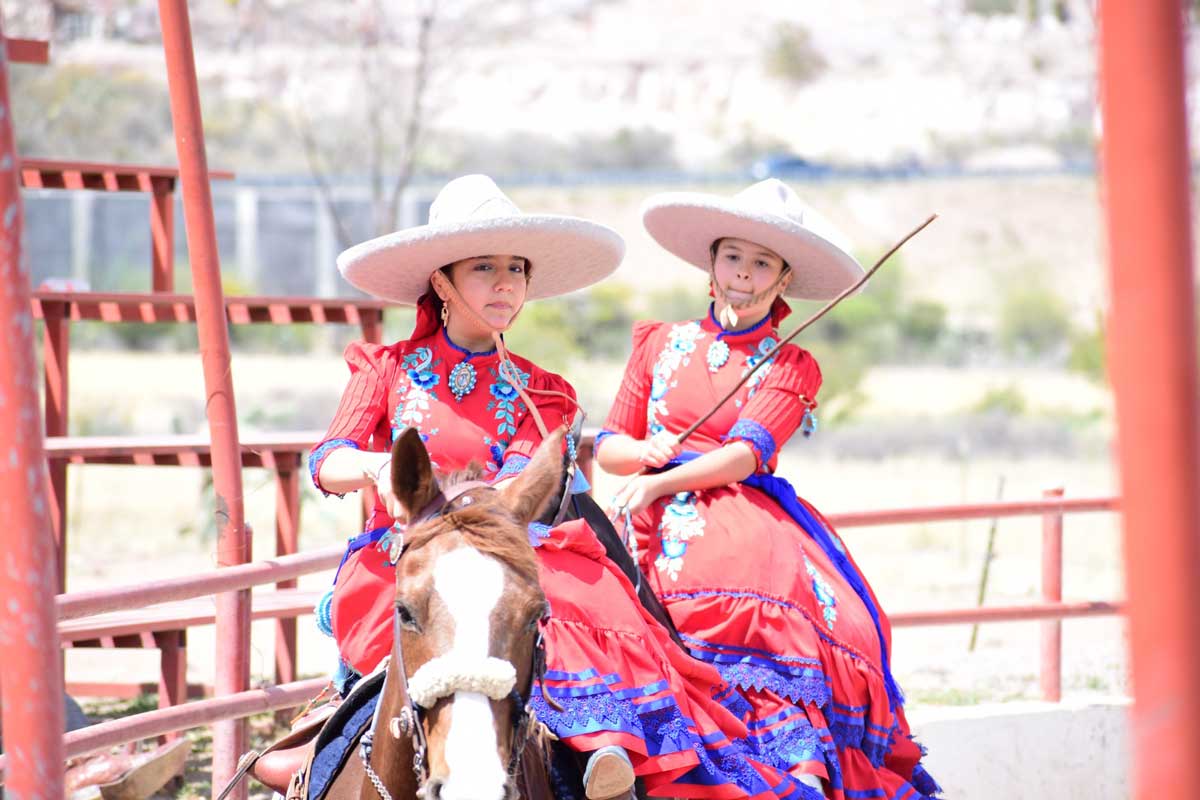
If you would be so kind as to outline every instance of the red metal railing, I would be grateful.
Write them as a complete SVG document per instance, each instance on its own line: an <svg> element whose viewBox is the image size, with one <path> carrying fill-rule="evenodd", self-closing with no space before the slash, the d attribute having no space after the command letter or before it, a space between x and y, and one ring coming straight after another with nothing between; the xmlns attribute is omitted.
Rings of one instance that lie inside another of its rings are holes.
<svg viewBox="0 0 1200 800"><path fill-rule="evenodd" d="M1017 621L1040 621L1057 633L1064 618L1092 617L1123 613L1122 603L1110 601L1061 602L1063 515L1070 513L1109 512L1119 510L1116 498L1065 499L1058 490L1051 490L1043 500L853 512L829 515L830 522L840 528L860 527L985 518L1042 515L1044 542L1042 553L1043 602L1036 604L897 612L889 615L894 627ZM335 547L146 584L62 595L56 600L60 621L159 603L247 589L333 568L339 560L343 548ZM67 757L93 752L106 747L230 719L300 705L327 683L317 679L233 694L139 714L73 732L64 739ZM1047 700L1061 698L1061 649L1056 636L1043 638L1041 686ZM7 762L0 756L0 772Z"/></svg>

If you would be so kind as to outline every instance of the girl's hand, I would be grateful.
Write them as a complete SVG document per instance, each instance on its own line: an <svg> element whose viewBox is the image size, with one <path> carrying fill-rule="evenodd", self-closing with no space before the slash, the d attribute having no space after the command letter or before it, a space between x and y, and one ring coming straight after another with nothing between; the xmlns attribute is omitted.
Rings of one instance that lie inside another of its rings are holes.
<svg viewBox="0 0 1200 800"><path fill-rule="evenodd" d="M614 497L613 503L619 514L627 512L632 515L636 515L646 508L665 493L658 476L654 475L637 475L620 489Z"/></svg>
<svg viewBox="0 0 1200 800"><path fill-rule="evenodd" d="M395 520L402 522L407 520L408 512L401 504L394 494L391 479L391 459L390 457L380 463L375 472L369 474L381 503L389 515Z"/></svg>
<svg viewBox="0 0 1200 800"><path fill-rule="evenodd" d="M652 437L641 442L641 450L638 456L639 462L646 467L655 468L661 467L677 456L682 450L682 446L677 440L675 435L666 431L661 431Z"/></svg>

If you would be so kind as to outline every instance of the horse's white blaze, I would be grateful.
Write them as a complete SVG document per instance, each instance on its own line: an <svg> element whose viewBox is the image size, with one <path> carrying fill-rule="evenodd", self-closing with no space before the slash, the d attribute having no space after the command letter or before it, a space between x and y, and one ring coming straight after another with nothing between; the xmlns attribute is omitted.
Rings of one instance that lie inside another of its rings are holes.
<svg viewBox="0 0 1200 800"><path fill-rule="evenodd" d="M489 655L491 614L503 591L504 575L499 562L469 547L462 547L439 557L433 568L434 587L454 620L454 636L450 653L465 660L482 660ZM506 775L498 754L494 719L489 699L482 694L471 692L456 692L451 709L450 728L445 745L445 758L449 773L440 793L445 800L499 800L504 797Z"/></svg>

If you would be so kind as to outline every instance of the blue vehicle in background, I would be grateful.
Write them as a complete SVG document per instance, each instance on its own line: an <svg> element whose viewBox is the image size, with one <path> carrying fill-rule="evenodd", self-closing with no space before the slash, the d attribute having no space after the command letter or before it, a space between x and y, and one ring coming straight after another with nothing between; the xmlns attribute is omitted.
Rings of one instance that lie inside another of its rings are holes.
<svg viewBox="0 0 1200 800"><path fill-rule="evenodd" d="M816 178L825 177L833 174L834 170L831 166L815 162L793 154L785 153L776 153L766 155L753 162L750 168L750 175L757 180L763 180L770 177L783 178Z"/></svg>

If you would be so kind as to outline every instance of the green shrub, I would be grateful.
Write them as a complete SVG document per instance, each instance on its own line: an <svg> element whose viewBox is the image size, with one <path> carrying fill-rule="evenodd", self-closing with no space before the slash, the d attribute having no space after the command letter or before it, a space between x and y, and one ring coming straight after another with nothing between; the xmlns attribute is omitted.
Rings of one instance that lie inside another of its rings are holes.
<svg viewBox="0 0 1200 800"><path fill-rule="evenodd" d="M1098 319L1096 328L1085 331L1075 331L1070 336L1070 350L1067 364L1069 369L1080 374L1097 383L1105 383L1107 371L1106 360L1106 348L1102 320Z"/></svg>
<svg viewBox="0 0 1200 800"><path fill-rule="evenodd" d="M975 413L987 414L996 413L1008 416L1020 416L1027 412L1027 403L1025 398L1018 388L1012 385L989 389L971 409Z"/></svg>
<svg viewBox="0 0 1200 800"><path fill-rule="evenodd" d="M983 16L1002 15L1012 15L1018 12L1018 0L965 0L965 10L969 13Z"/></svg>
<svg viewBox="0 0 1200 800"><path fill-rule="evenodd" d="M768 74L786 81L794 86L802 86L812 82L821 76L828 67L828 63L813 41L811 33L807 28L792 23L778 26L768 47L765 66Z"/></svg>
<svg viewBox="0 0 1200 800"><path fill-rule="evenodd" d="M1000 341L1010 354L1039 356L1047 354L1063 345L1071 334L1071 325L1065 304L1061 299L1045 288L1035 283L1020 282L1012 285L1002 301L998 330Z"/></svg>
<svg viewBox="0 0 1200 800"><path fill-rule="evenodd" d="M921 351L927 351L936 346L946 332L946 307L939 303L926 300L918 300L899 312L898 321L902 341Z"/></svg>

